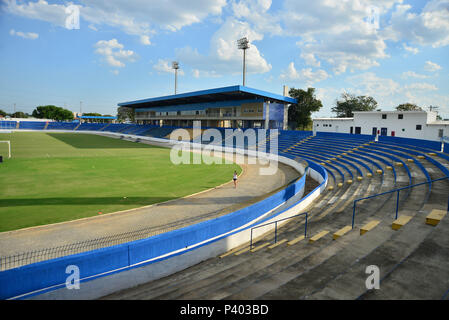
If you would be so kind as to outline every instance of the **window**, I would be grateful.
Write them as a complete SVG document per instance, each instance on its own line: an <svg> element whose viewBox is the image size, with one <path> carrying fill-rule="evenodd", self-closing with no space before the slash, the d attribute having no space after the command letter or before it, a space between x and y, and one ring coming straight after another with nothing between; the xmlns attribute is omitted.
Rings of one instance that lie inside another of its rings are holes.
<svg viewBox="0 0 449 320"><path fill-rule="evenodd" d="M332 127L332 124L329 124L329 127Z"/></svg>
<svg viewBox="0 0 449 320"><path fill-rule="evenodd" d="M443 137L443 129L439 129L438 132L438 137L441 138Z"/></svg>
<svg viewBox="0 0 449 320"><path fill-rule="evenodd" d="M422 129L422 125L416 125L416 130L421 130Z"/></svg>
<svg viewBox="0 0 449 320"><path fill-rule="evenodd" d="M387 114L382 114L382 119L387 119Z"/></svg>
<svg viewBox="0 0 449 320"><path fill-rule="evenodd" d="M398 114L398 119L403 119L403 114Z"/></svg>
<svg viewBox="0 0 449 320"><path fill-rule="evenodd" d="M319 125L320 124L315 125L318 127Z"/></svg>

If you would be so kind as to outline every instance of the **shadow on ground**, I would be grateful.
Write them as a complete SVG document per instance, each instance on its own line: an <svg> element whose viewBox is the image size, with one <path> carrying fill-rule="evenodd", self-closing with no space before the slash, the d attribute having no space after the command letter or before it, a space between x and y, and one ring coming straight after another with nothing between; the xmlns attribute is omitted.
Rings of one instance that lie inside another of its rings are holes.
<svg viewBox="0 0 449 320"><path fill-rule="evenodd" d="M62 197L60 198L47 198L25 199L0 199L0 207L34 206L55 205L140 205L142 206L159 203L160 206L164 206L179 205L179 204L171 202L167 203L160 203L170 200L177 199L180 197L128 197L126 198L120 197ZM205 197L203 198L183 198L183 205L226 204L233 204L248 201L252 197Z"/></svg>
<svg viewBox="0 0 449 320"><path fill-rule="evenodd" d="M84 149L96 149L100 148L115 149L138 148L160 148L145 144L127 141L100 136L87 134L78 134L56 133L48 133L46 134L54 138L75 148Z"/></svg>

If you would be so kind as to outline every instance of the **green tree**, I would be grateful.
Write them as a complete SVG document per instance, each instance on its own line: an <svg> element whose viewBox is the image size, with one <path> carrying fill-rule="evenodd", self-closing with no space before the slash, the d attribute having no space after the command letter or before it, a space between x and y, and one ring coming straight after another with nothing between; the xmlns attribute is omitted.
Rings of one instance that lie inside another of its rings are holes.
<svg viewBox="0 0 449 320"><path fill-rule="evenodd" d="M332 112L337 113L337 117L353 117L353 111L374 111L377 107L377 101L373 97L367 96L356 96L352 94L348 93L343 93L340 100L336 100L336 105L332 108Z"/></svg>
<svg viewBox="0 0 449 320"><path fill-rule="evenodd" d="M16 112L11 115L14 118L28 118L28 115L26 113L19 111Z"/></svg>
<svg viewBox="0 0 449 320"><path fill-rule="evenodd" d="M127 107L121 106L117 108L117 120L120 122L129 121L134 122L135 120L135 116L134 109L129 107Z"/></svg>
<svg viewBox="0 0 449 320"><path fill-rule="evenodd" d="M291 88L289 91L289 96L297 100L297 103L289 106L288 113L288 122L291 127L298 128L302 130L309 129L312 123L311 116L312 112L317 112L322 106L322 102L316 98L315 93L315 88L308 88L307 91L300 89Z"/></svg>
<svg viewBox="0 0 449 320"><path fill-rule="evenodd" d="M0 109L0 116L4 117L8 115L7 114L4 110Z"/></svg>
<svg viewBox="0 0 449 320"><path fill-rule="evenodd" d="M45 119L51 119L61 121L68 120L72 120L74 119L73 114L71 111L63 108L52 105L48 105L46 106L39 106L33 111L32 116L36 118Z"/></svg>
<svg viewBox="0 0 449 320"><path fill-rule="evenodd" d="M396 109L398 111L420 111L423 109L415 104L409 103L405 103L397 106Z"/></svg>

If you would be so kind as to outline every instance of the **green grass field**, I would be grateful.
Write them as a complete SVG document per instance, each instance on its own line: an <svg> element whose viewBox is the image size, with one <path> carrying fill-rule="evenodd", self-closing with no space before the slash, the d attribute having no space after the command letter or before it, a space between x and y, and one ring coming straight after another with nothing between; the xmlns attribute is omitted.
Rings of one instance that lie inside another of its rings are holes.
<svg viewBox="0 0 449 320"><path fill-rule="evenodd" d="M123 210L152 204L177 198L214 187L232 179L233 171L241 172L241 168L235 164L227 165L223 164L175 165L170 162L170 149L157 147L89 134L28 132L0 133L0 140L11 140L12 158L7 160L7 144L0 144L0 155L3 155L4 162L0 164L0 232L76 219Z"/></svg>

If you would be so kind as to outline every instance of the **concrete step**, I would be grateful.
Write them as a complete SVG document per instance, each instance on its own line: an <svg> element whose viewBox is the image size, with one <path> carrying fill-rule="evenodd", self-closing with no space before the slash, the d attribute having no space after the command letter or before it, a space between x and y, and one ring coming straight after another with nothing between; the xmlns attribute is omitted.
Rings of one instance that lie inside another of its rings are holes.
<svg viewBox="0 0 449 320"><path fill-rule="evenodd" d="M449 230L449 219L444 217L441 224L431 230L429 234L410 255L406 257L388 274L384 276L380 284L380 290L370 290L361 295L360 299L410 299L435 300L444 299L449 291L449 238L446 231Z"/></svg>
<svg viewBox="0 0 449 320"><path fill-rule="evenodd" d="M311 294L306 298L315 299L355 299L364 294L367 290L365 283L368 276L366 272L367 267L373 265L377 266L380 270L380 278L397 266L400 261L416 249L423 240L429 233L431 229L422 222L417 215L416 219L413 219L399 231L393 231L386 222L382 223L376 230L365 235L361 238L370 239L377 235L378 228L383 228L384 231L388 229L390 233L390 237L386 238L378 247L371 251L367 251L366 255L356 260L353 264L337 277L324 285L322 289Z"/></svg>
<svg viewBox="0 0 449 320"><path fill-rule="evenodd" d="M250 258L244 263L240 263L221 272L206 276L186 284L176 287L176 289L153 297L153 299L198 299L202 298L211 299L215 299L216 293L224 288L235 284L240 285L252 274L264 274L273 269L282 268L289 264L301 261L305 258L325 245L324 243L316 247L306 245L300 243L293 246L286 246L280 247L270 250L261 251L246 255ZM273 254L274 250L276 254Z"/></svg>

